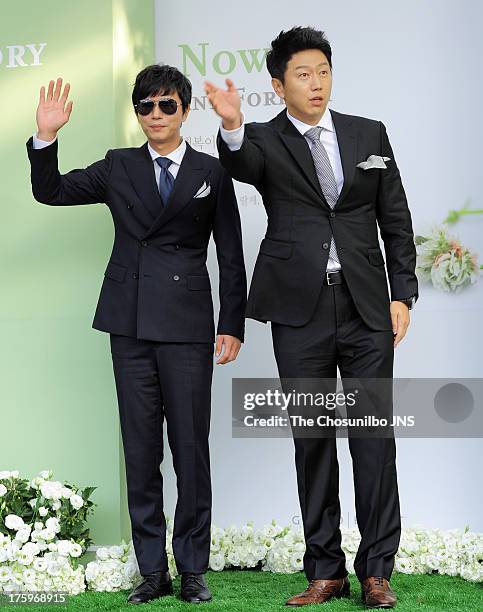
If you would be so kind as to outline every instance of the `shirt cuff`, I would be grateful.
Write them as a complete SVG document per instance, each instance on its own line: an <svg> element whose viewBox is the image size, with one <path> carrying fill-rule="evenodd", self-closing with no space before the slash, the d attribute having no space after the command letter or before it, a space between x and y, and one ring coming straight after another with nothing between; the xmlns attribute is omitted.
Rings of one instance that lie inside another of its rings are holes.
<svg viewBox="0 0 483 612"><path fill-rule="evenodd" d="M56 136L53 140L49 141L42 140L36 137L36 133L33 136L33 149L41 149L46 147L50 145L56 141L57 137Z"/></svg>
<svg viewBox="0 0 483 612"><path fill-rule="evenodd" d="M242 117L242 123L240 127L233 130L226 130L221 123L220 128L220 133L223 140L226 144L230 151L236 151L240 149L243 143L244 135L244 115L245 114L241 113Z"/></svg>

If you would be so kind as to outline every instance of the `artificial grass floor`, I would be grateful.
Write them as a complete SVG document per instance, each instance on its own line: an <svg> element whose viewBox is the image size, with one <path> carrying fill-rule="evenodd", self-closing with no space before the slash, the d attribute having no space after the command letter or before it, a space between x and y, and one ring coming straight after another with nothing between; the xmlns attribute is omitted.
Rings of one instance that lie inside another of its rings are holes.
<svg viewBox="0 0 483 612"><path fill-rule="evenodd" d="M174 580L175 595L161 598L139 606L127 603L128 591L105 593L88 592L70 597L68 605L7 605L1 609L25 609L31 612L90 611L131 610L193 610L245 612L282 611L290 610L284 604L289 597L305 589L307 582L303 573L292 574L288 575L257 571L239 570L225 570L221 572L208 572L206 578L213 596L213 601L200 604L188 604L179 599L180 578ZM390 583L398 598L396 609L400 612L450 612L481 612L483 608L483 585L472 583L456 577L434 575L409 575L393 573ZM339 611L366 610L361 600L359 583L355 575L350 575L351 595L349 599L336 600L320 605L303 606L303 611L324 610L324 612Z"/></svg>

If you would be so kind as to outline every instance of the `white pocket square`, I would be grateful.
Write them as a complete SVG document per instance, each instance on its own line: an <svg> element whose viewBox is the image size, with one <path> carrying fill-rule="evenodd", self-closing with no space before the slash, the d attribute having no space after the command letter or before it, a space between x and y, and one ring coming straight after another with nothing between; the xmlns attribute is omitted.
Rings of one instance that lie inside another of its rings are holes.
<svg viewBox="0 0 483 612"><path fill-rule="evenodd" d="M205 182L204 182L193 197L196 198L200 198L208 196L211 191L211 186Z"/></svg>
<svg viewBox="0 0 483 612"><path fill-rule="evenodd" d="M389 161L391 158L387 157L383 157L376 155L370 155L366 161L361 162L356 165L360 168L366 170L373 168L383 168L383 169L387 168L385 161Z"/></svg>

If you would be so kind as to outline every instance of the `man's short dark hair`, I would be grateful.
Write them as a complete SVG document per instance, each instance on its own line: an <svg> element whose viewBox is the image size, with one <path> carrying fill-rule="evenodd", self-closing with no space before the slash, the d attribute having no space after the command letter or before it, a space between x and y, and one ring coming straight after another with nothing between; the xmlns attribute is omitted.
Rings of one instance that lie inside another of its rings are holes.
<svg viewBox="0 0 483 612"><path fill-rule="evenodd" d="M267 67L272 78L277 78L283 83L287 64L293 55L298 52L311 49L317 49L324 53L327 58L330 67L332 70L332 53L330 44L323 32L310 27L295 27L285 32L282 30L278 36L271 43L271 49L268 53L266 59Z"/></svg>
<svg viewBox="0 0 483 612"><path fill-rule="evenodd" d="M134 86L132 94L132 102L134 107L141 100L152 96L159 95L164 96L177 92L181 100L183 113L185 112L191 101L192 93L192 85L188 78L183 75L176 67L162 64L155 64L146 67L138 73Z"/></svg>

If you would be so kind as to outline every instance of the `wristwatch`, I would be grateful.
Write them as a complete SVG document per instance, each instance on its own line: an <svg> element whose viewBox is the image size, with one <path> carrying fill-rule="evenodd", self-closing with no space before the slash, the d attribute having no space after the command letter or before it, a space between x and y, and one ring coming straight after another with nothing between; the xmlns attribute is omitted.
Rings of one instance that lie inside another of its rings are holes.
<svg viewBox="0 0 483 612"><path fill-rule="evenodd" d="M396 300L399 301L405 304L408 308L410 310L412 309L416 301L416 296L413 295L413 296L406 298Z"/></svg>

